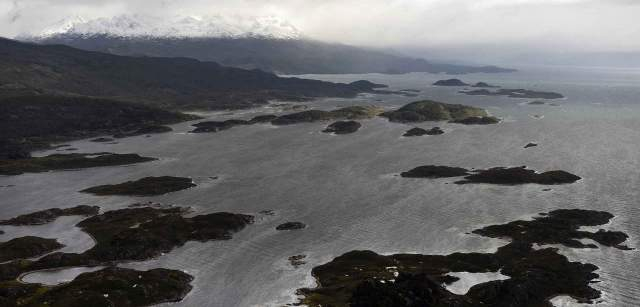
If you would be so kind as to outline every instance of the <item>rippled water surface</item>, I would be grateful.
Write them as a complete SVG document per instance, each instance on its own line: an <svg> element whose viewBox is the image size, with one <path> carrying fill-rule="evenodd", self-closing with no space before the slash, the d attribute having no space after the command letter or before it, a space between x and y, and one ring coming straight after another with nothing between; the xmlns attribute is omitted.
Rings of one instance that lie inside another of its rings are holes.
<svg viewBox="0 0 640 307"><path fill-rule="evenodd" d="M183 270L195 277L193 291L177 306L278 306L295 301L295 289L315 285L310 269L352 249L370 249L382 254L399 253L445 254L457 251L492 251L506 242L468 234L471 230L490 224L507 222L559 208L580 208L606 210L617 216L607 227L630 234L629 246L640 247L640 190L640 70L620 70L552 68L542 69L526 68L517 74L478 74L459 77L468 82L484 81L507 87L557 91L567 96L558 107L525 105L529 101L500 97L482 97L457 94L458 88L430 87L431 82L451 76L429 74L310 76L304 77L347 82L363 79L389 84L394 89L421 89L417 98L388 95L366 95L353 99L325 99L308 104L316 109L331 109L338 106L372 104L393 108L421 98L479 106L506 120L499 125L467 126L444 123L423 123L415 126L429 128L438 125L446 131L444 135L406 138L400 136L413 125L390 123L380 118L361 121L363 128L354 134L335 136L319 133L328 123L313 123L279 127L264 125L237 127L220 133L186 134L191 123L175 124L173 133L123 139L117 144L92 143L85 140L70 143L81 152L105 152L134 153L161 158L157 161L122 167L109 167L0 177L0 219L40 209L81 205L98 205L106 209L121 208L138 201L152 201L193 207L197 213L227 211L257 215L257 223L234 235L232 241L192 242L154 260L122 265L138 269L161 267ZM577 183L552 187L552 191L542 191L543 186L452 185L449 180L402 179L392 175L426 163L473 168L525 165L537 170L563 169L585 178ZM593 285L604 293L599 306L636 306L640 304L640 253L606 248L581 250L560 248L568 258L598 264L601 282ZM142 198L93 196L76 192L88 187L159 175L192 176L198 187L157 197ZM32 229L44 237L60 237L68 252L89 249L93 242L73 227L74 219L65 219L45 228ZM230 113L221 112L204 114L214 119L249 118L257 114L277 112L277 107ZM274 227L286 221L300 221L309 225L305 230L278 232ZM306 253L306 264L295 269L289 264L287 257ZM31 232L30 228L10 229L0 237L0 241ZM523 145L534 141L540 146L524 150ZM563 306L576 305L569 300L556 299ZM260 215L261 210L275 210L274 216Z"/></svg>

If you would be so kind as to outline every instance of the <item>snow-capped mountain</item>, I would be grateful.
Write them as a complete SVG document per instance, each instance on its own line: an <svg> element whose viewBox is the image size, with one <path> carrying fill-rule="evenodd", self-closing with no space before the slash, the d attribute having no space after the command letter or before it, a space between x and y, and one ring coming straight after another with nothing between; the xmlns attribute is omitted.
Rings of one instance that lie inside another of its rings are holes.
<svg viewBox="0 0 640 307"><path fill-rule="evenodd" d="M218 15L200 16L188 16L160 17L144 15L119 15L106 18L87 19L77 16L63 19L40 32L29 35L34 38L46 38L63 35L77 35L81 36L104 35L118 37L165 37L174 38L197 37L201 38L210 37L236 38L243 37L261 37L283 39L295 39L301 36L297 28L290 23L274 16L222 16Z"/></svg>

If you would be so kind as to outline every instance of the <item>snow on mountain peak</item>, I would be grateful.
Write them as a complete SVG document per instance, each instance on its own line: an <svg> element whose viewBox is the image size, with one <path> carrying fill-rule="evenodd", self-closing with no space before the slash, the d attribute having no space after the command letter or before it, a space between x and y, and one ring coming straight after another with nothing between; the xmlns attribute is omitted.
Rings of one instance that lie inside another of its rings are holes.
<svg viewBox="0 0 640 307"><path fill-rule="evenodd" d="M202 16L175 16L171 18L140 15L120 15L112 17L105 17L87 20L79 16L66 18L45 29L36 36L44 38L59 35L69 34L74 35L105 35L123 37L229 37L264 37L284 39L300 38L301 34L293 25L286 21L273 16L254 16L250 17L238 16L222 16L218 15Z"/></svg>

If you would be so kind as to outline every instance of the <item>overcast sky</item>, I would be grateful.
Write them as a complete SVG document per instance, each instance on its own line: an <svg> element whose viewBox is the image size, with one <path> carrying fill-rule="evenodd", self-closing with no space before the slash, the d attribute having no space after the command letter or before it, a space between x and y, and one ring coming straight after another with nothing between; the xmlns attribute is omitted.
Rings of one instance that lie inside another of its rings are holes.
<svg viewBox="0 0 640 307"><path fill-rule="evenodd" d="M123 14L180 15L232 14L239 15L275 15L288 20L307 36L322 40L380 47L408 46L424 48L458 48L467 46L482 45L569 51L640 51L640 0L279 0L28 0L0 0L0 36L12 37L25 33L37 32L63 18L77 15L86 18L106 17Z"/></svg>

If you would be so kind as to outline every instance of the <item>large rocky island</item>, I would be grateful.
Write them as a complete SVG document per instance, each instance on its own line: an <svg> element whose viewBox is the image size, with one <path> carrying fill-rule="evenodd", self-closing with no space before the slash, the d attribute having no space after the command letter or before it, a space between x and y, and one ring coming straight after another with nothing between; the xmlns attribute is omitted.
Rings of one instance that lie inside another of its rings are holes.
<svg viewBox="0 0 640 307"><path fill-rule="evenodd" d="M83 220L76 225L94 238L95 244L92 248L80 254L59 252L47 255L37 260L26 260L29 256L59 248L53 240L24 237L0 245L0 255L6 259L22 258L0 264L0 306L7 306L144 306L181 300L191 289L190 283L193 278L185 273L173 270L159 269L143 272L129 269L109 268L94 272L81 274L68 284L52 286L16 282L22 274L33 271L68 267L91 266L110 266L125 261L139 261L149 259L170 251L190 241L228 240L236 232L253 223L253 216L221 212L189 217L183 216L188 212L185 208L175 207L136 207L108 211ZM60 215L67 211L54 209L45 210ZM10 255L4 248L7 243L12 247ZM10 221L22 219L18 217L8 220ZM81 291L86 295L77 295Z"/></svg>
<svg viewBox="0 0 640 307"><path fill-rule="evenodd" d="M490 117L486 111L480 108L457 104L450 104L428 100L423 100L410 103L394 111L386 112L380 115L387 118L393 122L413 122L436 121L451 121L453 122L462 121L469 118L485 118Z"/></svg>
<svg viewBox="0 0 640 307"><path fill-rule="evenodd" d="M577 240L588 238L604 246L622 249L628 249L622 244L629 237L623 232L601 230L596 232L582 231L580 226L596 226L606 224L614 216L606 212L574 209L550 211L529 221L516 221L506 224L489 226L472 231L478 235L511 239L510 243L501 247L494 253L456 253L445 255L395 254L386 256L370 251L353 251L342 255L325 264L316 267L311 271L318 284L316 288L297 290L303 297L301 303L310 306L346 306L371 307L404 306L472 307L485 306L550 306L549 300L554 297L564 295L570 296L584 303L591 303L600 297L600 292L590 286L599 277L595 272L599 268L592 264L569 261L554 248L548 247L533 248L534 244L560 244L570 248L598 248L595 244L584 245ZM466 294L460 295L451 292L445 287L459 279L449 274L455 272L484 273L498 271L510 279L484 282L474 285Z"/></svg>

